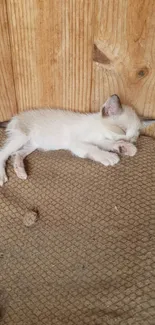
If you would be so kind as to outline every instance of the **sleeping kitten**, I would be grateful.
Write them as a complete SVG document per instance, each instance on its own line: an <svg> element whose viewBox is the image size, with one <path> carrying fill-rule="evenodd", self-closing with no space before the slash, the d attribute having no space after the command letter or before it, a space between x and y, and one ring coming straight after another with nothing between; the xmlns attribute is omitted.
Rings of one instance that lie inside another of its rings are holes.
<svg viewBox="0 0 155 325"><path fill-rule="evenodd" d="M8 138L4 146L0 152L0 187L8 180L5 171L5 163L9 156L14 156L13 164L16 175L22 179L26 179L27 175L25 169L23 159L37 149L46 150L55 150L64 149L69 150L75 155L82 158L88 158L101 163L106 166L118 163L120 159L117 153L132 156L136 154L137 149L131 142L135 142L139 134L141 124L140 120L132 108L122 105L118 96L113 94L101 108L100 113L84 114L73 112L60 110L48 109L33 110L21 113L17 116L13 117L7 126L7 130Z"/></svg>

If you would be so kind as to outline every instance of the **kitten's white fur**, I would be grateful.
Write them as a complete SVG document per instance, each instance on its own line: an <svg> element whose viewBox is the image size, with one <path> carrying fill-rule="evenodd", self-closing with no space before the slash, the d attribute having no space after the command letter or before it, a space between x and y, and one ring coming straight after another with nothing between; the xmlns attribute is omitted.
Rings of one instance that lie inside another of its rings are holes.
<svg viewBox="0 0 155 325"><path fill-rule="evenodd" d="M26 179L27 175L25 171L23 161L25 157L37 149L46 150L53 150L64 149L69 150L74 154L82 158L88 158L101 163L106 166L117 164L120 158L117 153L123 153L132 156L136 153L137 149L131 142L135 141L139 135L139 131L141 126L141 123L133 108L121 105L120 100L117 95L112 95L101 108L101 112L92 114L84 114L54 109L43 109L24 112L12 118L7 127L8 138L6 143L0 152L0 183L1 187L7 181L7 177L5 171L5 163L9 156L14 156L14 170L19 178Z"/></svg>

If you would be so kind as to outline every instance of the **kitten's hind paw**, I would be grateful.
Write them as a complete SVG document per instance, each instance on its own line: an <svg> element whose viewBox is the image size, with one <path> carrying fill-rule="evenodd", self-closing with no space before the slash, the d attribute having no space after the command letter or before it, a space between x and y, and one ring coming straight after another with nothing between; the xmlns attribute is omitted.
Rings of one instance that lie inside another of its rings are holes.
<svg viewBox="0 0 155 325"><path fill-rule="evenodd" d="M14 170L18 178L23 179L21 180L26 180L27 179L27 175L25 170L24 167L14 166Z"/></svg>
<svg viewBox="0 0 155 325"><path fill-rule="evenodd" d="M4 184L5 183L9 180L8 179L7 177L4 169L0 170L0 186L1 188Z"/></svg>

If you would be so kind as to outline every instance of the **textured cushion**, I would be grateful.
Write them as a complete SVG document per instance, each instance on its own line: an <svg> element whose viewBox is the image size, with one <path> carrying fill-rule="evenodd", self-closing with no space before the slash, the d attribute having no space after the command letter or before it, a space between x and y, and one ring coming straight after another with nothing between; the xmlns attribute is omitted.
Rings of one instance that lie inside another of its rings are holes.
<svg viewBox="0 0 155 325"><path fill-rule="evenodd" d="M114 167L106 167L92 161L78 158L65 151L44 152L35 152L26 159L26 166L29 176L27 181L19 180L14 173L10 161L7 167L9 182L0 191L0 310L1 324L14 325L73 325L118 325L142 325L155 324L155 288L153 284L155 269L153 262L155 247L155 141L151 138L141 137L138 144L139 151L135 157L122 159L120 163ZM30 227L26 227L22 221L27 211L38 210L39 220Z"/></svg>

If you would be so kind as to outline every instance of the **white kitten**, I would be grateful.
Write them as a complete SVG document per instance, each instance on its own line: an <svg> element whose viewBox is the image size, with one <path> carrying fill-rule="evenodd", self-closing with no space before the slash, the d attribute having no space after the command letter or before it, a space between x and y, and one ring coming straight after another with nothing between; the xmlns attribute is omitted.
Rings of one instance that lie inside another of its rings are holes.
<svg viewBox="0 0 155 325"><path fill-rule="evenodd" d="M140 120L134 111L129 107L121 105L118 95L112 95L101 108L100 113L88 114L84 114L68 111L49 109L33 110L22 113L12 118L7 127L8 138L6 143L0 152L0 183L1 187L7 181L7 177L5 171L5 163L9 156L14 156L14 169L18 177L22 179L27 179L23 161L25 157L37 149L46 150L53 150L64 149L69 150L74 154L82 158L88 158L101 163L106 166L117 164L120 158L117 153L121 153L132 156L136 153L137 149L131 142L135 141L139 135L141 124Z"/></svg>

